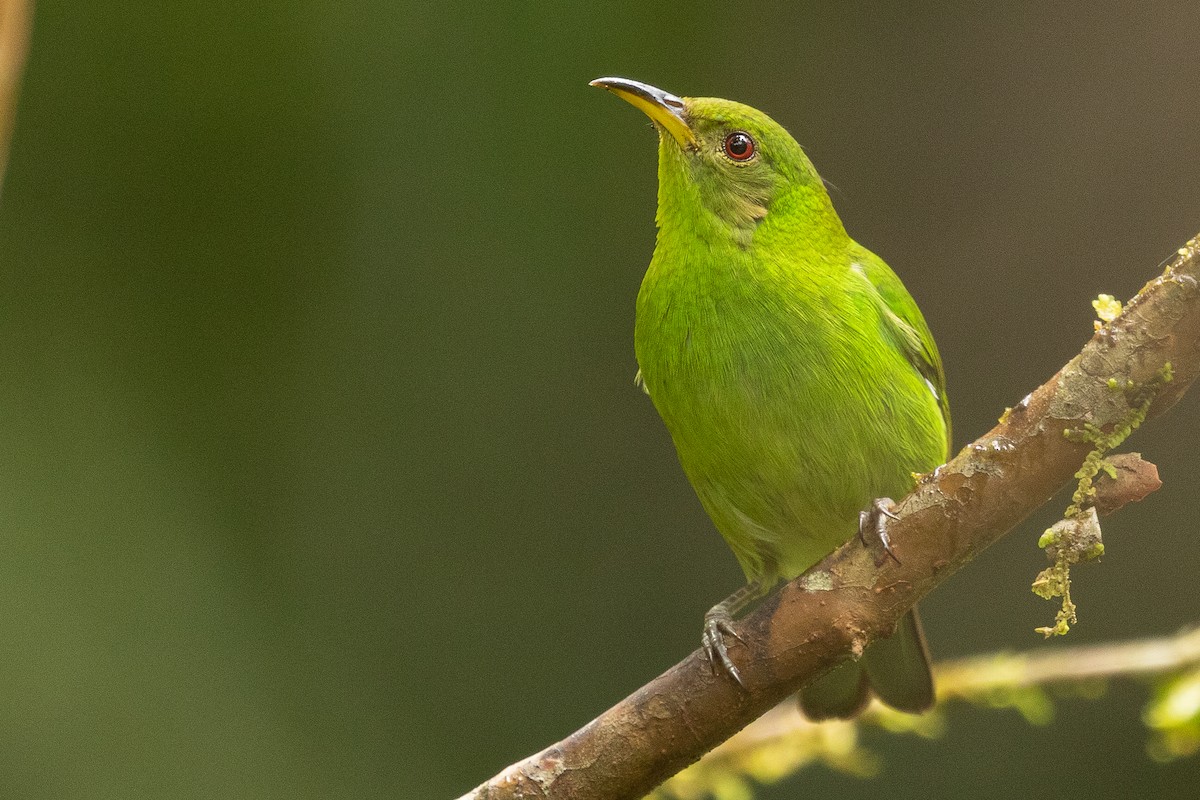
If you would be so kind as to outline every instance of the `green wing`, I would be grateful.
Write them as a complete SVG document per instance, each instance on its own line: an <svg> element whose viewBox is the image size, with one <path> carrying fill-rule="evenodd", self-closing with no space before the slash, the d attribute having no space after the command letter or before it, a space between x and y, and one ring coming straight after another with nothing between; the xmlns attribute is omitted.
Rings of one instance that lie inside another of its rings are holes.
<svg viewBox="0 0 1200 800"><path fill-rule="evenodd" d="M952 445L950 414L942 363L933 337L919 308L897 275L874 253L855 243L851 252L853 263L857 269L875 288L884 304L887 322L899 346L915 369L930 383L938 400L946 428L948 450Z"/></svg>

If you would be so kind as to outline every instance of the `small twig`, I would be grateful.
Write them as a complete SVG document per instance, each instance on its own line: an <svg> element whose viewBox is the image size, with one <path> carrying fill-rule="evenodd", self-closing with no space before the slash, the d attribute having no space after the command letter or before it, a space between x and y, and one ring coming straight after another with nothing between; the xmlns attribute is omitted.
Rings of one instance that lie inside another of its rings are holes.
<svg viewBox="0 0 1200 800"><path fill-rule="evenodd" d="M1099 514L1103 516L1114 513L1128 503L1140 501L1161 487L1162 483L1155 465L1142 459L1140 453L1122 453L1107 458L1109 472L1101 474L1095 481L1093 502Z"/></svg>
<svg viewBox="0 0 1200 800"><path fill-rule="evenodd" d="M1102 645L1047 649L1018 654L993 654L945 662L935 668L938 704L959 700L974 701L1000 690L1010 691L1061 684L1073 684L1101 679L1145 677L1165 674L1200 665L1200 627L1172 637L1151 638ZM800 715L794 703L785 702L712 751L703 762L740 755L777 740L793 736L822 723L810 722ZM868 722L882 713L892 713L876 701L863 712L859 720Z"/></svg>

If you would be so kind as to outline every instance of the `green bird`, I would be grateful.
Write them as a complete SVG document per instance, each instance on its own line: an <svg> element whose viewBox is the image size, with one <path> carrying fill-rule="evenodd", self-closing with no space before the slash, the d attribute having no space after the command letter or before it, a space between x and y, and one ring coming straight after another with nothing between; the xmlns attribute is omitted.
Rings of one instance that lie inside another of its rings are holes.
<svg viewBox="0 0 1200 800"><path fill-rule="evenodd" d="M799 575L857 533L878 533L890 554L885 525L891 500L914 487L914 473L930 471L947 459L950 423L941 357L919 308L896 275L881 259L848 236L820 176L793 136L764 113L742 104L717 98L682 98L642 83L618 77L592 81L646 112L659 132L657 243L637 298L635 340L640 382L672 435L680 462L702 504L744 570L748 584L706 613L702 642L711 661L741 683L726 647L733 617L780 582ZM907 614L891 637L873 643L858 660L845 663L801 690L801 708L814 719L854 716L873 693L893 708L916 713L931 707L934 696L927 649L915 609Z"/></svg>

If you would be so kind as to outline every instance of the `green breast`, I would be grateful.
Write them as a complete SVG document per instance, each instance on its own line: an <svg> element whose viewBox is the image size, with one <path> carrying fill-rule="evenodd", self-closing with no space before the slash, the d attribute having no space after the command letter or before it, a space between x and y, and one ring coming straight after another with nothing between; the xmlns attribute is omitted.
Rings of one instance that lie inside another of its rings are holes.
<svg viewBox="0 0 1200 800"><path fill-rule="evenodd" d="M946 430L938 403L927 382L885 332L884 310L877 292L850 268L850 256L793 261L770 259L749 249L715 255L692 248L673 248L661 239L639 294L635 345L644 384L673 438L682 465L706 509L750 578L794 577L855 533L858 513L876 496L901 496L912 487L911 473L932 469L946 457Z"/></svg>

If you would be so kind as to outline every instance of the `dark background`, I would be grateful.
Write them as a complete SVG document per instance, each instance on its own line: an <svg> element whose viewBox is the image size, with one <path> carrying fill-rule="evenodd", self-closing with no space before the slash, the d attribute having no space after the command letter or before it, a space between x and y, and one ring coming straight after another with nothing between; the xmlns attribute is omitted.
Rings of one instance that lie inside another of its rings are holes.
<svg viewBox="0 0 1200 800"><path fill-rule="evenodd" d="M1200 10L1194 2L961 4L716 3L592 6L292 2L40 3L0 216L0 721L0 795L17 798L242 797L451 797L569 732L698 646L701 613L741 583L740 570L695 501L649 401L633 387L633 300L654 239L655 137L640 113L586 83L599 75L633 76L681 94L728 96L765 109L795 134L829 182L849 231L894 266L926 312L945 360L960 446L1073 355L1090 334L1096 293L1130 297L1200 225ZM1012 711L956 710L940 741L870 735L885 771L871 782L814 769L764 797L1192 797L1200 760L1157 765L1144 753L1143 686L1119 683L1100 701L1064 700L1051 727L1032 728ZM1196 583L1197 392L1130 443L1161 466L1165 489L1107 523L1105 563L1076 573L1080 623L1064 645L1170 632L1200 617ZM938 657L1032 647L1056 610L1027 589L1045 559L1034 543L1065 499L968 566L923 604Z"/></svg>

